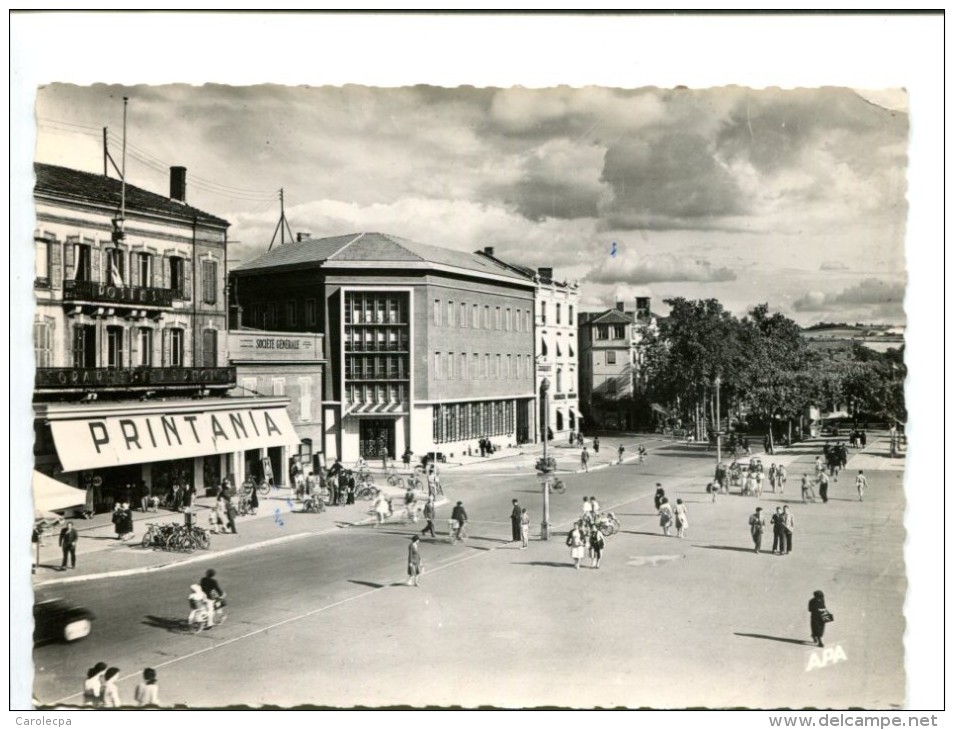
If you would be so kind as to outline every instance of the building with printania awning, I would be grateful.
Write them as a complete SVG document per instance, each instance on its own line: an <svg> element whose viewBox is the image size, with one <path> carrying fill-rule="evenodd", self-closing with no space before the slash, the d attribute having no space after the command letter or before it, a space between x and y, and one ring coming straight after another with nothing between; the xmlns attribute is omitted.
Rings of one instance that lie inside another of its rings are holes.
<svg viewBox="0 0 954 730"><path fill-rule="evenodd" d="M301 446L287 412L288 398L229 396L236 385L236 370L228 361L226 290L227 221L185 203L186 169L172 167L168 198L109 177L52 165L37 164L34 196L37 217L34 337L36 364L34 391L36 469L65 483L94 490L96 509L109 509L117 497L131 497L145 483L160 495L170 490L173 483L195 485L200 494L215 488L225 476L241 482L250 468L260 477L266 472L263 460L275 454L282 463Z"/></svg>

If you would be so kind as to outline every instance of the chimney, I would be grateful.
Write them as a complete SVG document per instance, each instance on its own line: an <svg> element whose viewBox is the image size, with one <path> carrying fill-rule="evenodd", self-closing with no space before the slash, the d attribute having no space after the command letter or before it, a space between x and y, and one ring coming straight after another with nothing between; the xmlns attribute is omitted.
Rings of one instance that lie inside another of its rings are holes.
<svg viewBox="0 0 954 730"><path fill-rule="evenodd" d="M636 297L636 316L637 320L648 319L651 312L650 301L650 297Z"/></svg>
<svg viewBox="0 0 954 730"><path fill-rule="evenodd" d="M311 239L311 232L298 232L296 238L298 242L300 242Z"/></svg>
<svg viewBox="0 0 954 730"><path fill-rule="evenodd" d="M185 203L186 201L186 168L181 166L172 166L170 169L170 198Z"/></svg>
<svg viewBox="0 0 954 730"><path fill-rule="evenodd" d="M538 275L541 280L552 281L553 275L553 267L538 267Z"/></svg>
<svg viewBox="0 0 954 730"><path fill-rule="evenodd" d="M625 314L625 308L624 302L620 301L619 301L617 302L616 303L616 310L620 312L624 312Z"/></svg>
<svg viewBox="0 0 954 730"><path fill-rule="evenodd" d="M494 256L494 247L490 246L485 246L483 250L483 253L488 256Z"/></svg>

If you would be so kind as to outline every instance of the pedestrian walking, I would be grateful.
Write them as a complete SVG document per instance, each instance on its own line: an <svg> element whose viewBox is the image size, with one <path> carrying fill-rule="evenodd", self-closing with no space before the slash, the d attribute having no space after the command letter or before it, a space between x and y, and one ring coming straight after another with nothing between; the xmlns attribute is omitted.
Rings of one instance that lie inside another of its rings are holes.
<svg viewBox="0 0 954 730"><path fill-rule="evenodd" d="M787 473L784 465L780 464L778 467L777 473L778 493L782 494L784 491L785 484L787 480Z"/></svg>
<svg viewBox="0 0 954 730"><path fill-rule="evenodd" d="M781 554L783 542L783 533L784 517L782 508L780 505L770 519L773 530L773 554Z"/></svg>
<svg viewBox="0 0 954 730"><path fill-rule="evenodd" d="M776 491L776 486L777 472L776 465L772 463L768 472L768 479L773 493L777 492Z"/></svg>
<svg viewBox="0 0 954 730"><path fill-rule="evenodd" d="M671 527L673 520L673 511L667 497L663 497L660 502L658 513L660 518L660 525L662 528L664 535L669 536Z"/></svg>
<svg viewBox="0 0 954 730"><path fill-rule="evenodd" d="M389 515L390 509L386 495L381 491L377 496L374 502L373 509L377 520L374 527L382 526Z"/></svg>
<svg viewBox="0 0 954 730"><path fill-rule="evenodd" d="M591 495L590 501L591 515L594 522L598 521L599 516L601 507L596 497Z"/></svg>
<svg viewBox="0 0 954 730"><path fill-rule="evenodd" d="M143 677L142 681L136 688L134 696L137 706L144 707L155 707L159 706L157 674L156 670L152 668L146 668L143 672Z"/></svg>
<svg viewBox="0 0 954 730"><path fill-rule="evenodd" d="M101 707L103 703L103 689L104 675L108 667L106 663L99 662L88 670L83 690L84 706Z"/></svg>
<svg viewBox="0 0 954 730"><path fill-rule="evenodd" d="M530 518L525 507L521 509L521 520L520 527L522 544L520 549L528 549L529 539Z"/></svg>
<svg viewBox="0 0 954 730"><path fill-rule="evenodd" d="M677 535L680 539L684 538L688 523L687 510L681 498L677 498L675 507L673 511L674 515L675 524L677 531Z"/></svg>
<svg viewBox="0 0 954 730"><path fill-rule="evenodd" d="M116 667L109 667L103 676L104 680L103 685L103 706L108 707L117 708L122 706L117 684L117 679L120 669Z"/></svg>
<svg viewBox="0 0 954 730"><path fill-rule="evenodd" d="M718 490L718 486L713 482L709 482L706 487L706 492L711 494L711 500L714 504L716 501L716 497Z"/></svg>
<svg viewBox="0 0 954 730"><path fill-rule="evenodd" d="M807 503L808 501L815 502L815 495L808 474L803 474L801 481L801 494L803 503Z"/></svg>
<svg viewBox="0 0 954 730"><path fill-rule="evenodd" d="M762 470L755 471L755 493L756 497L760 499L762 495L763 489L763 483L764 475Z"/></svg>
<svg viewBox="0 0 954 730"><path fill-rule="evenodd" d="M762 507L757 507L753 515L749 519L750 530L754 546L754 550L756 554L760 554L762 537L765 525L765 520L762 514Z"/></svg>
<svg viewBox="0 0 954 730"><path fill-rule="evenodd" d="M600 447L600 441L598 436L595 436L593 440L593 449L594 453L598 454ZM578 441L582 446L583 443L582 434L580 434Z"/></svg>
<svg viewBox="0 0 954 730"><path fill-rule="evenodd" d="M584 537L581 525L578 521L573 526L567 537L566 544L571 550L571 558L574 562L574 567L578 570L580 567L580 563L585 553Z"/></svg>
<svg viewBox="0 0 954 730"><path fill-rule="evenodd" d="M351 505L355 504L356 488L356 481L353 472L349 471L345 478L344 493L345 491L345 505Z"/></svg>
<svg viewBox="0 0 954 730"><path fill-rule="evenodd" d="M588 472L589 453L585 445L580 456L582 469L587 472Z"/></svg>
<svg viewBox="0 0 954 730"><path fill-rule="evenodd" d="M513 499L512 502L511 523L512 529L512 542L518 542L521 538L521 521L522 511L517 499Z"/></svg>
<svg viewBox="0 0 954 730"><path fill-rule="evenodd" d="M436 512L434 498L429 496L423 510L423 514L426 524L422 531L422 535L429 533L432 538L437 538L434 529L434 521Z"/></svg>
<svg viewBox="0 0 954 730"><path fill-rule="evenodd" d="M783 544L781 549L783 554L790 554L793 546L793 535L795 524L794 517L787 505L784 505L782 515L782 532Z"/></svg>
<svg viewBox="0 0 954 730"><path fill-rule="evenodd" d="M658 509L659 510L663 500L665 497L665 493L660 483L656 483L656 490L654 496L654 506L658 513Z"/></svg>
<svg viewBox="0 0 954 730"><path fill-rule="evenodd" d="M236 523L237 511L234 499L234 496L225 500L225 506L228 529L231 530L232 534L237 534L237 528Z"/></svg>
<svg viewBox="0 0 954 730"><path fill-rule="evenodd" d="M625 446L621 443L618 448L618 464L622 465L623 461L623 458L625 450Z"/></svg>
<svg viewBox="0 0 954 730"><path fill-rule="evenodd" d="M819 475L818 479L819 495L823 503L828 503L829 476L823 471Z"/></svg>
<svg viewBox="0 0 954 730"><path fill-rule="evenodd" d="M605 539L598 525L594 523L589 534L589 541L591 561L591 568L599 569L603 551L605 547Z"/></svg>
<svg viewBox="0 0 954 730"><path fill-rule="evenodd" d="M457 524L454 529L453 542L461 541L467 537L465 528L468 517L466 510L462 502L458 501L452 511L452 521Z"/></svg>
<svg viewBox="0 0 954 730"><path fill-rule="evenodd" d="M585 496L583 498L582 515L582 519L584 524L589 524L593 517L592 506L590 502L589 497Z"/></svg>
<svg viewBox="0 0 954 730"><path fill-rule="evenodd" d="M810 622L811 636L813 643L820 647L824 647L823 639L826 624L833 621L834 617L826 606L824 593L820 590L815 590L808 604L808 610L810 614Z"/></svg>
<svg viewBox="0 0 954 730"><path fill-rule="evenodd" d="M62 561L60 570L66 570L68 559L69 557L70 567L76 569L76 551L79 535L72 522L70 520L61 530L59 536L59 545L62 551Z"/></svg>
<svg viewBox="0 0 954 730"><path fill-rule="evenodd" d="M405 585L418 587L418 577L422 571L422 562L418 546L420 538L416 535L412 535L408 550L408 563L407 568L408 578Z"/></svg>
<svg viewBox="0 0 954 730"><path fill-rule="evenodd" d="M867 480L864 474L863 470L859 470L858 474L856 478L855 483L856 489L859 496L859 501L863 501L864 495L868 485Z"/></svg>

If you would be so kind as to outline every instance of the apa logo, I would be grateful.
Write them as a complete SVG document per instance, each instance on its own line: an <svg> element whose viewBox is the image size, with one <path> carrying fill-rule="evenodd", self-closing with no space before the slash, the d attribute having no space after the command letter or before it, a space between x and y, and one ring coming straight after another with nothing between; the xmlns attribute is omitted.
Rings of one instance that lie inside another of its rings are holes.
<svg viewBox="0 0 954 730"><path fill-rule="evenodd" d="M825 648L821 650L812 651L809 657L806 671L810 671L821 668L847 660L847 656L840 645L832 648Z"/></svg>

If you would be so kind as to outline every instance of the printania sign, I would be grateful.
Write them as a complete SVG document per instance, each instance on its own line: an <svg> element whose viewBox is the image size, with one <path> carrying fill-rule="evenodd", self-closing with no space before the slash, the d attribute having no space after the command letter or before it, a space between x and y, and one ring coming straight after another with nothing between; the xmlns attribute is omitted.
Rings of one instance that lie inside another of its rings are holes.
<svg viewBox="0 0 954 730"><path fill-rule="evenodd" d="M65 471L175 459L283 445L295 446L299 440L284 408L270 408L166 414L134 415L67 421L52 421L51 427L60 460Z"/></svg>

